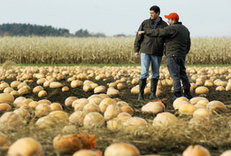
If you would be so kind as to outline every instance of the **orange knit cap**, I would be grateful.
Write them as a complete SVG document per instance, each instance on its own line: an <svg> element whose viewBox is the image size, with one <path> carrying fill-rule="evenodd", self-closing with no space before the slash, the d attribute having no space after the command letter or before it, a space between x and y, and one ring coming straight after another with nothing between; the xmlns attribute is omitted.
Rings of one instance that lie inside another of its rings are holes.
<svg viewBox="0 0 231 156"><path fill-rule="evenodd" d="M168 19L172 19L178 21L179 19L179 17L177 13L171 13L168 15L164 15L164 17Z"/></svg>

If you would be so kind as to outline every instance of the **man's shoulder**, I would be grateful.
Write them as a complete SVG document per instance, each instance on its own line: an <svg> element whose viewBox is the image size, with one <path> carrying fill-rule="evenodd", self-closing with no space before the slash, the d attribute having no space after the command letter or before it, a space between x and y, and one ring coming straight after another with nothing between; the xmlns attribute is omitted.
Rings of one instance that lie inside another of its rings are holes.
<svg viewBox="0 0 231 156"><path fill-rule="evenodd" d="M169 25L165 27L166 30L171 31L177 31L178 29L176 25L174 23L173 25Z"/></svg>
<svg viewBox="0 0 231 156"><path fill-rule="evenodd" d="M184 25L181 23L179 24L174 24L174 26L179 27L181 30L182 28L188 30L188 28Z"/></svg>
<svg viewBox="0 0 231 156"><path fill-rule="evenodd" d="M152 20L150 19L146 19L142 22L145 23L150 22Z"/></svg>
<svg viewBox="0 0 231 156"><path fill-rule="evenodd" d="M182 24L182 26L186 28L187 29L188 29L187 26L186 26Z"/></svg>
<svg viewBox="0 0 231 156"><path fill-rule="evenodd" d="M172 26L172 27L178 31L187 32L189 33L189 29L184 25L181 23L177 24L170 25Z"/></svg>
<svg viewBox="0 0 231 156"><path fill-rule="evenodd" d="M169 26L168 25L165 21L161 20L160 23L165 26Z"/></svg>

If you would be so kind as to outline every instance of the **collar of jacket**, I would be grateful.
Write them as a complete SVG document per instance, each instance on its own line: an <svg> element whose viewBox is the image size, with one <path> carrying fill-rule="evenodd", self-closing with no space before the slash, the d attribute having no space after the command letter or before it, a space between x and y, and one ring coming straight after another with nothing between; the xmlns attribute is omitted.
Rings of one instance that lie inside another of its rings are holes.
<svg viewBox="0 0 231 156"><path fill-rule="evenodd" d="M159 17L159 21L156 23L158 24L163 20L161 19L163 18ZM151 21L154 25L154 20L150 18Z"/></svg>
<svg viewBox="0 0 231 156"><path fill-rule="evenodd" d="M173 23L176 24L181 24L183 23L178 21L177 23Z"/></svg>

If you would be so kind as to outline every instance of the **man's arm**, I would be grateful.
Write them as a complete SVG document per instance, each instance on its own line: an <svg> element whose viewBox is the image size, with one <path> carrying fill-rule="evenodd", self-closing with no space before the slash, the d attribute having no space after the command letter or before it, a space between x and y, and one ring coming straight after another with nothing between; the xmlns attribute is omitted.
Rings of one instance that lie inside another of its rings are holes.
<svg viewBox="0 0 231 156"><path fill-rule="evenodd" d="M189 34L187 44L187 53L188 53L191 47L191 42L190 35L190 31Z"/></svg>
<svg viewBox="0 0 231 156"><path fill-rule="evenodd" d="M136 34L136 36L134 44L134 51L135 53L139 53L141 44L143 39L143 35ZM142 31L143 29L143 23L142 23L139 28L138 31ZM138 54L135 55L138 57Z"/></svg>
<svg viewBox="0 0 231 156"><path fill-rule="evenodd" d="M173 27L169 26L166 27L162 29L146 29L143 31L138 31L138 33L139 35L144 34L148 36L155 37L168 37L173 36L177 33L175 29Z"/></svg>

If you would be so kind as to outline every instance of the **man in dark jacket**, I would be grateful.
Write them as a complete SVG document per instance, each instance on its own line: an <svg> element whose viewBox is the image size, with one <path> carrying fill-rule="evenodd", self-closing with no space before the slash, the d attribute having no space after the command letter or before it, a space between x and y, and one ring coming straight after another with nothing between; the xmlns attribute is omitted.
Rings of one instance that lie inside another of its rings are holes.
<svg viewBox="0 0 231 156"><path fill-rule="evenodd" d="M189 31L182 23L178 21L179 17L177 13L170 13L169 15L165 15L165 16L168 20L169 26L162 29L154 29L156 30L148 29L144 29L144 31L139 31L138 34L142 36L159 37L164 37L165 39L166 47L167 65L170 75L174 82L173 84L174 90L174 95L173 100L178 97L182 96L181 87L181 80L183 85L184 91L184 96L188 98L189 99L193 98L192 97L190 93L190 83L186 74L185 61L186 54L189 52L191 44L190 36L190 32Z"/></svg>
<svg viewBox="0 0 231 156"><path fill-rule="evenodd" d="M141 54L141 71L139 85L139 93L138 100L143 100L144 98L144 91L146 84L146 80L149 76L149 67L151 61L152 72L151 81L151 92L150 99L156 99L156 90L159 77L159 68L160 66L164 48L164 39L161 37L153 37L145 35L143 36L137 35L135 40L134 47L134 51L137 58L140 56L139 51ZM140 26L138 31L141 31L147 29L152 29L163 28L167 26L167 23L163 21L161 17L159 17L160 13L160 8L157 6L152 6L150 9L150 17L151 18L144 20Z"/></svg>

